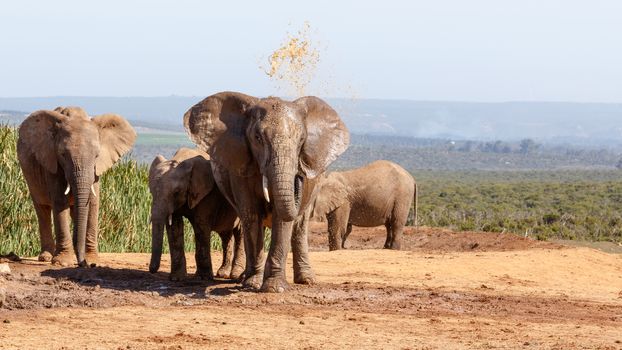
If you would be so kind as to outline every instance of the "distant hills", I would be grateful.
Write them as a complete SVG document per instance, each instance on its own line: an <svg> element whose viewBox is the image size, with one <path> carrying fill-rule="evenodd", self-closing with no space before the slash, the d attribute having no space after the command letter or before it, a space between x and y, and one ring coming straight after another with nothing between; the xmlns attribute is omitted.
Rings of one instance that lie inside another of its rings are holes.
<svg viewBox="0 0 622 350"><path fill-rule="evenodd" d="M489 103L414 101L404 100L353 99L328 99L329 103L339 112L353 134L415 137L420 138L436 138L452 140L497 140L514 141L531 137L541 143L564 144L612 148L622 147L622 104L547 102L523 102ZM165 97L52 97L0 98L0 119L19 123L19 116L40 109L47 109L63 105L76 105L84 107L90 114L113 112L121 114L138 126L147 128L182 131L182 115L191 106L204 97L169 96Z"/></svg>

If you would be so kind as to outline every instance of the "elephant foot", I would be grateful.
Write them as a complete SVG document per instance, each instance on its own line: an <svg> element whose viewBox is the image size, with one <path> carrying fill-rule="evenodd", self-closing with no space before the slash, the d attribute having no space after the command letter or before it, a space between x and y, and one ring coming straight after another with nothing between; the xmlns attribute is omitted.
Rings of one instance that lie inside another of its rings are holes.
<svg viewBox="0 0 622 350"><path fill-rule="evenodd" d="M202 280L214 281L214 276L212 272L210 271L197 270L195 274L195 276Z"/></svg>
<svg viewBox="0 0 622 350"><path fill-rule="evenodd" d="M227 266L223 265L218 270L216 274L216 277L226 279L230 278L230 274L231 266Z"/></svg>
<svg viewBox="0 0 622 350"><path fill-rule="evenodd" d="M309 271L305 272L295 273L294 279L294 283L299 284L311 285L316 283L314 282L316 282L314 273L312 271Z"/></svg>
<svg viewBox="0 0 622 350"><path fill-rule="evenodd" d="M91 267L96 267L99 263L99 257L98 252L86 252L85 257L87 264Z"/></svg>
<svg viewBox="0 0 622 350"><path fill-rule="evenodd" d="M384 249L399 250L401 250L401 244L397 243L393 242L395 243L393 243L386 245L385 245Z"/></svg>
<svg viewBox="0 0 622 350"><path fill-rule="evenodd" d="M259 289L262 285L263 279L263 273L260 272L250 276L244 280L243 285L243 287L248 288L255 290Z"/></svg>
<svg viewBox="0 0 622 350"><path fill-rule="evenodd" d="M157 273L159 269L159 264L154 264L150 263L149 268L149 272L153 274Z"/></svg>
<svg viewBox="0 0 622 350"><path fill-rule="evenodd" d="M70 251L62 251L53 257L51 261L53 265L59 265L64 267L73 266L76 262L76 257L74 253Z"/></svg>
<svg viewBox="0 0 622 350"><path fill-rule="evenodd" d="M265 280L262 285L260 291L268 293L281 293L290 288L288 284L283 276L278 276L276 277L270 277Z"/></svg>
<svg viewBox="0 0 622 350"><path fill-rule="evenodd" d="M243 267L239 266L234 266L231 270L230 277L228 278L235 280L240 279L240 276L241 278L245 271L245 270Z"/></svg>
<svg viewBox="0 0 622 350"><path fill-rule="evenodd" d="M38 261L45 262L49 262L51 261L53 257L52 253L51 253L47 251L43 251L39 254L38 259Z"/></svg>
<svg viewBox="0 0 622 350"><path fill-rule="evenodd" d="M171 272L169 276L169 280L172 281L176 282L183 281L187 279L187 275L186 271L178 271L174 272Z"/></svg>

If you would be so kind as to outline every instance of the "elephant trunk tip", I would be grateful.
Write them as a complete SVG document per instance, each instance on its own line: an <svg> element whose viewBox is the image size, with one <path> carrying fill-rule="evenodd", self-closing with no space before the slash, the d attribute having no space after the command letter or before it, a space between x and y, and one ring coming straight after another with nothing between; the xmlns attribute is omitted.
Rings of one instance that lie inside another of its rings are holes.
<svg viewBox="0 0 622 350"><path fill-rule="evenodd" d="M149 272L153 274L157 273L159 269L159 264L160 263L156 264L152 262L149 266Z"/></svg>

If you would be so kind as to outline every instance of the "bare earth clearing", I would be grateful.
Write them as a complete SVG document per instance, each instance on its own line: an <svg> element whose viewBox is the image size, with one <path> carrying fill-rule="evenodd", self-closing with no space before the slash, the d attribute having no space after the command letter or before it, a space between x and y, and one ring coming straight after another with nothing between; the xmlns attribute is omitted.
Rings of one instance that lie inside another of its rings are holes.
<svg viewBox="0 0 622 350"><path fill-rule="evenodd" d="M168 260L163 263L163 272L153 275L146 272L150 254L102 254L102 267L91 269L58 268L31 260L10 264L13 274L0 278L0 286L6 289L6 299L0 311L0 349L174 349L213 348L393 348L408 349L431 348L473 348L572 349L579 348L622 349L622 255L605 253L587 248L570 248L551 243L538 242L506 234L478 233L455 233L446 230L425 228L407 230L402 251L380 250L385 238L384 228L355 229L348 241L349 250L327 253L325 224L313 224L310 243L314 251L311 256L318 283L313 286L294 286L285 294L262 294L241 290L238 284L228 281L211 282L195 280L175 284L167 280ZM220 254L214 252L215 264L219 264ZM190 253L188 261L192 271L194 260Z"/></svg>

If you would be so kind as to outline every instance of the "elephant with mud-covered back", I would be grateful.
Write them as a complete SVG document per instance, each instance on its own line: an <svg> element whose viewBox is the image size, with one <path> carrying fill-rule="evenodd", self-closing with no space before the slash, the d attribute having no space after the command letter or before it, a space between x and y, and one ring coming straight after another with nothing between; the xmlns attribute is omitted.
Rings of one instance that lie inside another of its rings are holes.
<svg viewBox="0 0 622 350"><path fill-rule="evenodd" d="M310 265L308 255L307 226L310 213L309 204L313 202L318 178L337 157L347 149L350 134L338 115L327 103L316 97L303 97L291 102L274 97L258 98L235 92L222 92L208 97L191 108L184 114L184 125L191 139L211 156L214 175L218 187L236 209L241 221L247 259L244 286L268 292L282 292L288 287L285 278L285 264L291 241L294 266L294 283L312 284L315 278ZM263 220L272 215L272 233L269 252L264 267L263 258Z"/></svg>
<svg viewBox="0 0 622 350"><path fill-rule="evenodd" d="M48 261L65 266L71 265L77 260L78 265L84 267L98 263L97 241L98 235L99 177L124 155L132 146L136 138L136 132L125 119L115 114L104 114L90 118L84 110L78 107L59 107L52 111L43 110L32 113L20 126L17 147L18 158L31 195L38 220L41 243L40 261ZM70 233L70 219L73 219L73 234ZM52 235L52 221L56 239Z"/></svg>
<svg viewBox="0 0 622 350"><path fill-rule="evenodd" d="M313 206L313 217L321 218L325 216L328 222L329 244L329 251L345 248L346 239L352 230L352 226L371 227L384 225L387 232L387 237L383 248L400 250L403 232L410 210L414 203L414 222L416 226L417 214L417 186L414 178L404 169L391 161L379 160L362 167L342 172L332 172L320 180L319 186L319 192Z"/></svg>
<svg viewBox="0 0 622 350"><path fill-rule="evenodd" d="M152 162L149 173L149 187L153 198L151 210L152 234L152 254L149 269L152 274L158 271L162 254L163 232L166 226L171 258L171 268L170 279L176 281L186 278L186 261L184 251L184 229L183 216L189 220L194 230L196 246L195 255L197 269L196 275L204 279L210 279L214 277L211 260L211 231L217 231L222 241L223 261L217 272L216 277L238 279L244 271L245 255L237 213L220 192L215 184L208 154L199 150L180 148L170 160L165 159L162 155L158 155Z"/></svg>

